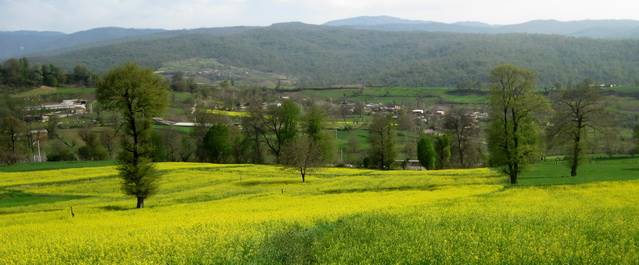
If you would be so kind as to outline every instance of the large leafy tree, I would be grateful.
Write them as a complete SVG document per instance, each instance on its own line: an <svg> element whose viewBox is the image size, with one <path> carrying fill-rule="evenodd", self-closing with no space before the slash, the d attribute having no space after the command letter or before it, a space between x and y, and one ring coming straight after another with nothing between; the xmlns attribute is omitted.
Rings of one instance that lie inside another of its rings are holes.
<svg viewBox="0 0 639 265"><path fill-rule="evenodd" d="M369 128L370 135L369 139L371 147L369 157L371 164L379 169L390 169L394 161L397 154L394 141L395 136L395 132L392 115L388 114L379 113L374 116Z"/></svg>
<svg viewBox="0 0 639 265"><path fill-rule="evenodd" d="M426 136L422 136L417 144L417 155L421 165L428 170L435 169L436 157L437 157L436 152L431 139Z"/></svg>
<svg viewBox="0 0 639 265"><path fill-rule="evenodd" d="M260 164L264 163L263 139L262 137L265 132L263 121L264 121L264 110L262 104L266 99L262 97L254 90L248 93L252 93L249 97L249 106L248 110L249 116L242 118L242 133L246 142L248 151L250 155L247 157L249 162L255 164Z"/></svg>
<svg viewBox="0 0 639 265"><path fill-rule="evenodd" d="M286 100L278 106L276 105L270 107L267 111L266 115L262 116L262 127L264 131L262 134L265 142L275 157L277 163L281 163L282 151L286 145L292 142L295 138L297 133L301 110L297 104L290 100Z"/></svg>
<svg viewBox="0 0 639 265"><path fill-rule="evenodd" d="M231 139L229 133L229 129L227 125L222 123L216 123L211 126L208 131L204 138L203 144L203 148L206 155L206 161L214 163L223 163L227 162L231 155Z"/></svg>
<svg viewBox="0 0 639 265"><path fill-rule="evenodd" d="M286 165L295 168L299 171L302 181L305 182L305 178L309 170L328 162L333 158L334 150L334 143L329 135L326 131L326 113L320 107L313 105L308 110L302 118L301 130L299 135L295 137L291 144L287 145L284 149L282 162Z"/></svg>
<svg viewBox="0 0 639 265"><path fill-rule="evenodd" d="M45 65L41 66L42 77L42 81L44 85L51 86L55 87L66 82L66 78L65 74L63 70L55 66L56 65L48 64L50 65Z"/></svg>
<svg viewBox="0 0 639 265"><path fill-rule="evenodd" d="M452 135L452 151L454 154L453 158L457 165L463 168L468 167L479 160L479 155L480 131L479 125L475 118L472 117L468 109L456 107L452 109L446 116L444 122L444 127L446 131Z"/></svg>
<svg viewBox="0 0 639 265"><path fill-rule="evenodd" d="M0 158L4 163L9 164L14 164L21 160L24 154L23 149L21 145L23 139L23 135L26 127L22 121L13 116L7 116L0 119L0 140L2 143L2 148Z"/></svg>
<svg viewBox="0 0 639 265"><path fill-rule="evenodd" d="M526 164L537 158L539 149L538 122L534 114L545 106L545 99L535 92L535 76L531 71L511 65L502 65L495 68L490 75L491 84L490 107L490 125L488 129L488 142L490 154L490 165L500 167L509 176L511 184L516 184L520 173Z"/></svg>
<svg viewBox="0 0 639 265"><path fill-rule="evenodd" d="M28 60L25 57L20 59L10 59L4 62L2 68L2 84L13 87L24 87L32 85L29 80L30 74L30 68Z"/></svg>
<svg viewBox="0 0 639 265"><path fill-rule="evenodd" d="M67 77L71 80L66 80L72 82L78 85L87 86L93 85L95 81L95 75L84 65L77 65L73 68L73 72Z"/></svg>
<svg viewBox="0 0 639 265"><path fill-rule="evenodd" d="M434 138L433 145L437 156L435 164L437 169L443 169L448 167L450 163L451 152L451 148L450 139L448 135L444 134L438 136Z"/></svg>
<svg viewBox="0 0 639 265"><path fill-rule="evenodd" d="M555 110L552 125L549 129L550 135L554 137L557 143L562 144L566 148L570 164L571 176L577 176L578 167L583 158L585 150L584 146L591 132L601 126L605 107L603 97L599 88L595 86L589 81L585 81L575 87L559 91L553 98Z"/></svg>
<svg viewBox="0 0 639 265"><path fill-rule="evenodd" d="M111 69L98 84L97 93L97 100L107 109L113 110L121 116L120 125L123 129L121 137L121 151L118 156L119 166L118 170L123 181L122 186L125 193L137 198L137 208L143 208L145 199L157 191L157 182L158 174L152 163L151 154L153 149L151 136L152 130L152 118L162 113L168 103L168 86L162 78L156 75L149 69L142 68L134 64L127 64Z"/></svg>
<svg viewBox="0 0 639 265"><path fill-rule="evenodd" d="M0 163L13 164L23 159L25 155L25 135L27 131L27 127L25 123L22 119L23 115L22 111L24 108L22 100L12 97L7 94L3 94L0 98Z"/></svg>

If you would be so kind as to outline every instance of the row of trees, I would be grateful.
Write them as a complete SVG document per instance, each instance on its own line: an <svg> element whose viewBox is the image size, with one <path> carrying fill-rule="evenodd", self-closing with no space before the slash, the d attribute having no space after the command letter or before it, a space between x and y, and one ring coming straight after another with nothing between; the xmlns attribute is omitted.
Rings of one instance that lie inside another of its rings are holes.
<svg viewBox="0 0 639 265"><path fill-rule="evenodd" d="M172 75L171 80L170 86L171 90L181 92L188 92L192 93L197 89L197 85L193 79L185 76L186 75L182 72L177 72Z"/></svg>
<svg viewBox="0 0 639 265"><path fill-rule="evenodd" d="M146 198L156 192L158 175L152 163L153 151L152 117L159 115L167 105L169 87L166 81L153 74L150 70L140 68L132 63L112 70L98 84L97 97L102 106L117 113L121 118L119 126L123 128L121 139L121 150L118 156L120 174L123 180L123 191L137 198L137 207L142 208ZM326 133L326 115L320 107L309 105L304 113L297 104L291 101L285 101L279 106L273 106L265 112L256 107L246 123L248 129L242 145L250 148L253 140L257 150L254 163L263 159L259 157L261 150L260 144L264 142L275 158L277 163L298 169L303 183L309 168L330 161L332 144ZM199 138L197 155L200 160L211 162L226 162L232 151L229 126L221 122L211 123L207 120L198 120L198 130L203 136Z"/></svg>
<svg viewBox="0 0 639 265"><path fill-rule="evenodd" d="M0 67L0 86L4 86L14 88L19 88L34 87L43 85L55 87L55 86L66 85L91 86L95 84L97 76L93 73L84 65L75 66L72 72L66 73L63 69L51 64L39 65L30 65L26 58L20 59L10 59L4 62Z"/></svg>
<svg viewBox="0 0 639 265"><path fill-rule="evenodd" d="M403 149L407 160L417 158L423 167L429 170L455 167L464 168L481 165L482 160L480 124L469 109L461 107L457 107L452 109L444 118L437 133L427 135L420 132L417 141L408 141ZM407 118L406 113L401 113L395 117L391 114L377 113L373 118L368 128L370 149L368 154L362 166L380 169L391 169L399 156L396 139L398 130L404 134L413 129L421 130L424 128L413 128L412 120Z"/></svg>
<svg viewBox="0 0 639 265"><path fill-rule="evenodd" d="M196 114L197 127L191 136L166 133L153 129L151 117L160 116L168 103L170 83L149 71L131 63L111 70L98 84L97 98L103 109L113 111L119 117L113 127L118 128L121 145L117 156L124 192L137 198L137 207L143 207L145 199L157 190L157 173L152 162L164 159L186 161L194 158L205 162L266 163L271 156L272 162L297 169L304 183L309 168L330 164L335 153L335 144L326 127L327 116L323 108L309 102L300 105L290 100L267 106L259 94L253 95L254 101L249 104L249 114L237 126L208 113L205 108ZM571 161L571 173L575 176L585 149L586 138L599 127L598 116L604 113L599 89L588 82L563 90L553 92L549 101L535 90L535 77L530 71L507 65L495 68L491 74L490 121L485 133L490 165L503 169L514 185L526 164L543 158L541 145L544 132L549 140L565 142ZM443 120L441 133L422 137L415 144L417 157L426 169L473 166L481 157L482 140L480 127L467 109L459 108L449 112ZM373 168L391 169L397 158L396 131L401 122L391 114L377 113L369 124L369 149L362 165ZM18 154L16 137L25 136L20 117L2 114L2 154ZM112 135L94 134L88 130L80 134L86 145L78 150L78 154L87 159L101 159L115 149L105 144L104 139L113 139ZM179 144L174 146L164 139L176 139L181 137ZM48 134L56 136L54 123ZM15 106L16 113L25 108Z"/></svg>
<svg viewBox="0 0 639 265"><path fill-rule="evenodd" d="M496 68L491 72L490 123L488 130L488 147L490 155L490 165L501 167L509 177L512 184L516 184L519 176L526 164L543 158L541 146L541 135L545 132L549 140L565 148L565 153L570 163L571 176L577 176L578 167L584 156L586 139L595 131L606 126L604 102L599 88L589 81L585 81L578 85L562 90L555 91L550 96L550 101L535 90L535 75L528 70L509 65L504 65Z"/></svg>
<svg viewBox="0 0 639 265"><path fill-rule="evenodd" d="M446 134L432 137L423 137L418 141L417 148L417 155L421 165L428 170L443 169L449 166L451 155L451 144L448 136Z"/></svg>
<svg viewBox="0 0 639 265"><path fill-rule="evenodd" d="M327 115L318 105L310 104L302 108L295 102L287 100L278 105L273 105L264 110L261 105L252 108L249 116L243 119L242 126L229 125L228 121L221 120L217 117L200 112L198 126L194 134L198 147L195 153L198 160L203 162L224 163L228 162L261 164L267 161L264 151L268 152L276 164L281 164L298 169L304 183L308 168L331 162L335 152L333 139L326 131Z"/></svg>

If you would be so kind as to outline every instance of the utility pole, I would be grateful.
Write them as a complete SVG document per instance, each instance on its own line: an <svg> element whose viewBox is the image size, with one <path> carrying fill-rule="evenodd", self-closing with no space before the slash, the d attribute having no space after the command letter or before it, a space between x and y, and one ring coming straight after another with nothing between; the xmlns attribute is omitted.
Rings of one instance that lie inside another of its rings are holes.
<svg viewBox="0 0 639 265"><path fill-rule="evenodd" d="M36 146L37 148L37 158L35 154L34 155L34 161L37 162L42 162L41 152L39 136L39 132L37 136L36 134L36 138L32 144Z"/></svg>
<svg viewBox="0 0 639 265"><path fill-rule="evenodd" d="M38 158L38 162L43 162L42 159L41 153L40 142L39 135L38 133L37 144Z"/></svg>

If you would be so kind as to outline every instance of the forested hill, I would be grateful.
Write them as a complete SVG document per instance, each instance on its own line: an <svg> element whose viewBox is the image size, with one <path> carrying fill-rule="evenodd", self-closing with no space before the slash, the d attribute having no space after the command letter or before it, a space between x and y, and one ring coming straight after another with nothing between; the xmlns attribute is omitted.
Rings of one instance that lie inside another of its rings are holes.
<svg viewBox="0 0 639 265"><path fill-rule="evenodd" d="M373 30L392 31L416 31L439 32L478 33L492 34L513 33L552 34L567 36L612 39L639 39L639 21L633 20L590 20L568 21L546 20L534 20L518 24L504 25L491 25L479 22L468 22L446 23L432 21L410 20L385 16L364 16L338 20L328 22L323 25L331 26Z"/></svg>
<svg viewBox="0 0 639 265"><path fill-rule="evenodd" d="M15 57L46 52L51 51L68 48L77 48L84 45L96 44L101 43L105 44L112 43L119 41L123 42L141 37L163 32L165 30L153 29L131 29L112 27L107 27L103 28L97 28L79 32L68 34L57 32L22 31L6 32L0 31L0 58L4 58Z"/></svg>
<svg viewBox="0 0 639 265"><path fill-rule="evenodd" d="M549 85L558 82L576 82L588 78L599 82L620 83L634 83L639 77L639 40L602 40L545 35L515 34L486 35L480 34L372 31L294 23L285 23L262 28L245 28L227 31L221 34L219 30L202 30L182 31L160 40L150 39L76 50L49 57L33 58L38 62L52 63L70 68L77 64L85 64L96 71L102 71L121 63L133 61L148 67L158 68L165 62L194 58L213 58L223 64L282 74L295 77L301 86L320 86L362 83L380 85L430 86L437 85L452 85L468 81L485 81L491 68L499 64L510 63L530 68L536 72L543 84Z"/></svg>

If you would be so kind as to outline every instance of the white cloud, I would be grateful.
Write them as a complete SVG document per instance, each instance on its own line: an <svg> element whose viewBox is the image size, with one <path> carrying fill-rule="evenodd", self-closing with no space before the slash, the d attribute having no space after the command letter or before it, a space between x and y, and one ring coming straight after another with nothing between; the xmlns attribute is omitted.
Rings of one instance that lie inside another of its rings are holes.
<svg viewBox="0 0 639 265"><path fill-rule="evenodd" d="M552 19L567 20L590 19L639 19L639 2L632 0L589 1L583 0L485 0L479 1L457 0L280 0L194 0L190 1L172 0L99 0L92 1L72 0L0 0L0 30L16 30L20 29L53 30L69 32L104 26L115 26L145 28L166 28L173 29L241 25L267 25L278 22L299 21L318 24L329 20L362 15L389 15L407 18L448 22L473 20L497 24L515 23L535 19Z"/></svg>

